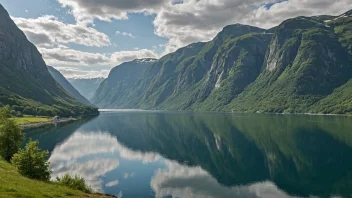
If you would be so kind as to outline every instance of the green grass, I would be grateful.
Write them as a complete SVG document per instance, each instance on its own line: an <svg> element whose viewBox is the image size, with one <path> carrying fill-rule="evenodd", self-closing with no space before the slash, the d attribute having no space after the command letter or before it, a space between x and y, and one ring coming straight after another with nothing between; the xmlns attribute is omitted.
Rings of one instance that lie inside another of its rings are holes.
<svg viewBox="0 0 352 198"><path fill-rule="evenodd" d="M43 122L47 122L53 120L53 118L51 117L38 117L27 116L23 117L15 117L10 119L13 120L17 123L15 124L21 125L37 123Z"/></svg>
<svg viewBox="0 0 352 198"><path fill-rule="evenodd" d="M82 196L87 197L95 195L87 195L80 191L75 190L56 184L38 181L27 178L19 174L15 168L10 164L1 159L0 160L0 197L13 197L17 198L28 197L69 197Z"/></svg>

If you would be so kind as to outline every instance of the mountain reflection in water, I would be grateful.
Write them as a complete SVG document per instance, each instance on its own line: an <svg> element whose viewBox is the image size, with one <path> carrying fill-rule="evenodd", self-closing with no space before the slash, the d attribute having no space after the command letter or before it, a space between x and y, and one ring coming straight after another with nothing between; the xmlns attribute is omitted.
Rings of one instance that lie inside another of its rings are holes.
<svg viewBox="0 0 352 198"><path fill-rule="evenodd" d="M266 115L202 113L138 112L116 112L112 113L103 113L95 119L48 128L28 130L26 136L40 140L40 147L51 150L50 160L54 178L66 173L81 175L95 189L122 197L266 197L306 197L311 196L326 197L337 196L350 197L352 180L352 119L347 117Z"/></svg>

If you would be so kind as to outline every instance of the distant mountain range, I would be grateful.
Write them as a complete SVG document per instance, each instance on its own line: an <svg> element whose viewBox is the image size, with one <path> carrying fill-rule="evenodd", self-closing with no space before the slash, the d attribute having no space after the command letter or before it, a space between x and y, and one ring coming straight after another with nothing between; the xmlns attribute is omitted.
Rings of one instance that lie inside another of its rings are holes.
<svg viewBox="0 0 352 198"><path fill-rule="evenodd" d="M62 74L57 70L51 66L48 66L48 69L50 73L57 82L72 96L76 99L83 104L90 106L94 106L72 86Z"/></svg>
<svg viewBox="0 0 352 198"><path fill-rule="evenodd" d="M225 27L212 41L204 43L195 43L180 49L159 59L148 63L137 60L123 64L113 69L106 80L101 84L93 98L92 102L101 108L133 108L179 110L211 111L260 112L289 113L323 113L352 114L352 10L339 16L330 16L298 17L284 21L278 26L268 30L250 26L237 24Z"/></svg>
<svg viewBox="0 0 352 198"><path fill-rule="evenodd" d="M77 91L89 100L92 98L95 92L98 88L101 82L105 80L105 78L90 78L88 79L87 79L71 78L67 79Z"/></svg>
<svg viewBox="0 0 352 198"><path fill-rule="evenodd" d="M88 114L98 114L97 109L82 104L67 92L64 89L50 74L46 65L41 55L33 44L29 42L24 34L14 23L5 9L0 4L0 103L3 105L10 105L13 110L23 112L24 114L37 115L57 115L66 116Z"/></svg>

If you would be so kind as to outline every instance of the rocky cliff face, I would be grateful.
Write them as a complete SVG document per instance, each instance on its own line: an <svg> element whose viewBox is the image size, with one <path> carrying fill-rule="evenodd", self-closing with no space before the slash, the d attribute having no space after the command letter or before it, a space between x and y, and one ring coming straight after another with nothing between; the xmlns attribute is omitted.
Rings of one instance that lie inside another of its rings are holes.
<svg viewBox="0 0 352 198"><path fill-rule="evenodd" d="M225 27L213 40L207 43L195 43L180 49L175 52L165 56L148 67L142 77L134 84L131 92L125 93L119 99L119 103L118 108L150 108L177 109L184 110L194 108L200 103L204 102L212 93L216 91L221 94L227 91L233 92L222 87L235 86L235 92L237 93L251 82L259 74L265 54L266 48L271 38L271 34L263 34L264 30L259 28L237 24L232 26ZM243 68L242 61L249 64L248 68L255 67L253 71L251 69ZM231 95L218 106L226 104L231 100ZM214 93L214 96L206 102L210 103L216 98ZM117 107L112 100L109 107ZM235 83L231 82L230 78L236 78ZM110 87L103 84L101 87ZM95 104L100 105L96 100ZM259 40L259 44L254 43ZM242 79L246 78L242 84ZM97 91L96 95L101 95Z"/></svg>
<svg viewBox="0 0 352 198"><path fill-rule="evenodd" d="M310 106L332 93L335 89L344 84L352 77L352 58L340 41L340 35L335 33L334 28L314 18L300 17L283 22L279 27L278 27L268 48L266 59L263 66L264 70L256 80L256 81L237 98L232 103L228 108L235 110L242 111L289 112L307 112Z"/></svg>
<svg viewBox="0 0 352 198"><path fill-rule="evenodd" d="M14 106L13 108L19 111L25 111L25 113L34 114L40 110L43 115L54 115L56 114L67 115L79 114L81 112L80 108L81 104L68 94L65 91L51 76L41 55L33 44L29 42L24 34L14 23L5 9L0 4L0 102ZM82 107L88 111L93 110L88 108Z"/></svg>
<svg viewBox="0 0 352 198"><path fill-rule="evenodd" d="M108 107L129 108L186 110L227 111L296 112L332 112L325 109L309 108L314 104L327 97L350 80L352 76L351 37L352 18L348 12L339 16L329 16L299 17L285 21L277 27L267 30L238 24L226 27L211 41L206 43L195 43L167 55L149 66L128 92L124 92L123 96L119 96L117 106L114 99L107 103ZM103 92L107 92L114 88L110 87ZM344 103L352 104L350 99ZM99 99L94 102L99 105ZM109 86L102 85L102 89Z"/></svg>

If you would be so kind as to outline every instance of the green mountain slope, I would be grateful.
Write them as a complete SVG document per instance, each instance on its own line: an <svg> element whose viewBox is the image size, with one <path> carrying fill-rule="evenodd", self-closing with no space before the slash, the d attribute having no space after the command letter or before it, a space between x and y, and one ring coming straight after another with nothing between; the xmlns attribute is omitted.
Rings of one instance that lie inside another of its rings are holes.
<svg viewBox="0 0 352 198"><path fill-rule="evenodd" d="M131 89L136 82L144 73L147 68L147 66L151 64L157 60L154 59L138 59L133 61L124 63L112 69L110 73L108 78L104 80L96 91L95 94L91 100L93 103L100 107L107 108L111 107L118 108L121 100L124 96L132 91Z"/></svg>
<svg viewBox="0 0 352 198"><path fill-rule="evenodd" d="M90 102L77 91L67 80L60 72L51 66L48 66L48 70L49 72L56 81L72 96L77 100L83 104L90 106L93 106Z"/></svg>
<svg viewBox="0 0 352 198"><path fill-rule="evenodd" d="M270 40L272 34L265 34L263 29L242 25L233 25L224 28L213 40L207 43L197 43L189 45L163 57L147 68L143 76L134 85L131 92L127 93L120 97L118 105L112 101L108 104L110 108L143 108L184 109L193 108L196 104L204 101L212 92L217 84L233 79L241 81L238 72L240 69L249 77L241 84L236 85L230 84L237 87L235 92L239 92L254 79L259 74L262 63L264 59L266 47ZM241 62L247 62L250 66L255 68L253 72L249 69L243 68ZM230 97L222 103L225 103L232 99ZM94 104L99 105L98 101L94 101ZM238 66L233 70L234 64ZM101 95L97 91L96 95ZM106 92L111 89L107 88Z"/></svg>
<svg viewBox="0 0 352 198"><path fill-rule="evenodd" d="M287 20L278 26L267 30L249 26L236 24L226 27L212 40L206 43L194 43L165 56L147 67L144 73L134 85L128 84L128 89L118 96L116 90L110 97L110 101L104 101L103 107L116 108L134 108L180 110L207 111L237 111L291 113L331 113L335 112L350 113L351 96L347 82L352 78L352 18L351 11L339 16L330 16L326 15L309 17L299 17ZM99 94L115 89L102 83ZM101 106L99 97L95 97L94 104ZM343 91L343 101L336 96ZM333 106L337 106L340 110L332 110ZM320 108L320 104L325 104L324 107ZM123 75L124 71L119 71Z"/></svg>
<svg viewBox="0 0 352 198"><path fill-rule="evenodd" d="M77 79L72 78L70 79L71 78L67 79L74 88L82 95L89 100L92 98L95 92L98 88L101 82L105 80L104 78L97 78L81 79L77 78Z"/></svg>
<svg viewBox="0 0 352 198"><path fill-rule="evenodd" d="M37 49L33 44L29 42L24 34L14 23L5 9L0 5L0 102L5 105L8 104L17 111L21 111L26 114L57 115L72 115L90 113L97 113L96 109L85 106L80 103L67 93L53 78L50 74L45 63Z"/></svg>
<svg viewBox="0 0 352 198"><path fill-rule="evenodd" d="M309 111L315 113L321 113L328 114L326 113L337 114L352 114L352 80L349 80L347 83L336 89L335 89L333 93L321 100L316 103L309 108Z"/></svg>
<svg viewBox="0 0 352 198"><path fill-rule="evenodd" d="M263 71L256 81L243 92L239 97L234 100L228 108L237 111L285 112L296 113L302 113L307 112L310 106L329 95L337 88L346 83L352 76L352 57L343 45L339 42L339 35L335 34L334 29L324 24L307 17L300 17L286 21L279 26L275 33L268 49L266 59L263 66Z"/></svg>

